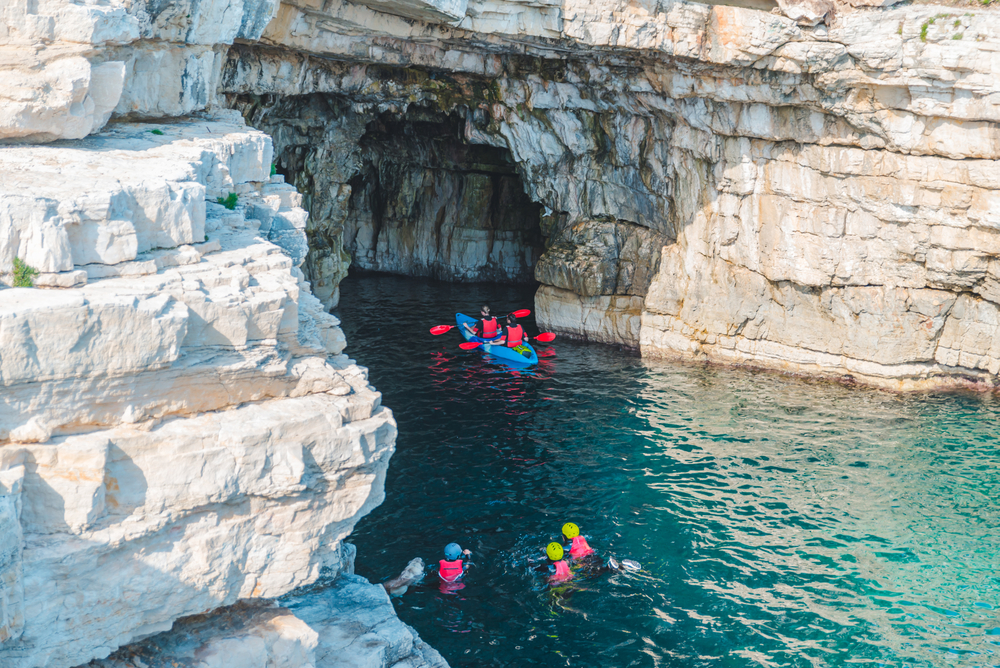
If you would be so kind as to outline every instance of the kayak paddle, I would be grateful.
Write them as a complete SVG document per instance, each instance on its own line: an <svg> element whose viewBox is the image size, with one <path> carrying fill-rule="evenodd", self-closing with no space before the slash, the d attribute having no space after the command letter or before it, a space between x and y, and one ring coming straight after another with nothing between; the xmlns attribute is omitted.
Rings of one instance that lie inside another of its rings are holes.
<svg viewBox="0 0 1000 668"><path fill-rule="evenodd" d="M548 333L542 333L533 338L537 341L542 342L549 342L553 341L556 335L550 332ZM482 344L482 342L470 342L472 341L458 344L461 349L468 350L474 349Z"/></svg>
<svg viewBox="0 0 1000 668"><path fill-rule="evenodd" d="M441 335L457 327L453 325L439 325L429 329L430 333L434 335ZM513 312L511 314L518 318L524 318L530 315L531 311L528 309L521 309ZM499 316L502 318L506 316Z"/></svg>

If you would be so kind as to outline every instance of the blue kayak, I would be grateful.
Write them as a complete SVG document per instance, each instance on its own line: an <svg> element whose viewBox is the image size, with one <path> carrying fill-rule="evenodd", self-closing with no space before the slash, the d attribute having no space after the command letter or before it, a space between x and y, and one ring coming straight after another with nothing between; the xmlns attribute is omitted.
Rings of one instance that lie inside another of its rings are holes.
<svg viewBox="0 0 1000 668"><path fill-rule="evenodd" d="M524 365L532 365L537 364L538 358L534 350L529 343L525 342L514 348L509 348L503 343L492 344L485 339L473 335L462 325L467 324L474 326L478 320L457 312L456 317L457 328L466 341L480 342L484 344L478 348L482 351L507 362Z"/></svg>

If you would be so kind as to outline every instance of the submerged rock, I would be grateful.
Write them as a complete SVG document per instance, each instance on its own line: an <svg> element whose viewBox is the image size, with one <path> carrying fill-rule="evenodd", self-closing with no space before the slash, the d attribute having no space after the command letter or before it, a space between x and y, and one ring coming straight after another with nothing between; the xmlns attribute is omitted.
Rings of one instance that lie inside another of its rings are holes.
<svg viewBox="0 0 1000 668"><path fill-rule="evenodd" d="M420 581L424 575L424 563L422 559L418 557L410 561L398 577L381 584L391 596L399 596L405 593L408 587Z"/></svg>

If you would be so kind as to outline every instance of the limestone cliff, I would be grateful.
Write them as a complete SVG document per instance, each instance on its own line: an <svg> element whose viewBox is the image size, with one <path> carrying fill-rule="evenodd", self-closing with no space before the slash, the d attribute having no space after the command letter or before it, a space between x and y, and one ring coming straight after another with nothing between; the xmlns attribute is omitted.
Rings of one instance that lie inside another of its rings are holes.
<svg viewBox="0 0 1000 668"><path fill-rule="evenodd" d="M170 628L176 618L209 611L244 598L275 597L342 568L341 542L359 518L382 500L384 475L395 441L395 423L361 368L342 354L345 342L337 322L309 292L298 265L305 259L305 216L298 193L271 174L271 140L230 112L161 124L118 124L98 135L74 142L0 149L0 224L7 267L16 256L42 272L34 280L53 289L13 288L0 291L0 519L0 664L14 666L71 666L105 655L123 644Z"/></svg>
<svg viewBox="0 0 1000 668"><path fill-rule="evenodd" d="M523 280L531 265L542 284L536 304L541 323L578 336L639 347L646 356L703 359L854 378L894 388L994 383L1000 364L996 346L993 244L997 106L994 57L1000 22L990 11L921 6L861 9L863 3L781 2L771 10L684 2L564 2L558 3L310 0L246 3L208 3L73 5L43 3L9 10L8 44L27 57L8 60L8 72L39 71L56 82L43 93L6 97L7 136L32 140L83 135L111 116L163 117L224 103L275 137L278 168L307 196L309 249L304 269L323 303L333 305L347 265L460 279ZM73 63L89 73L67 78L61 73Z"/></svg>
<svg viewBox="0 0 1000 668"><path fill-rule="evenodd" d="M361 370L341 354L345 343L329 308L348 265L462 280L541 281L535 304L540 324L570 335L640 348L643 355L715 361L850 378L893 388L996 385L1000 366L1000 157L998 89L1000 18L990 11L921 5L871 8L822 0L740 2L742 8L684 1L310 0L12 0L0 9L0 202L0 275L9 284L23 262L38 271L34 288L0 289L0 660L26 666L76 664L235 600L277 596L341 566L340 540L378 499L395 425Z"/></svg>

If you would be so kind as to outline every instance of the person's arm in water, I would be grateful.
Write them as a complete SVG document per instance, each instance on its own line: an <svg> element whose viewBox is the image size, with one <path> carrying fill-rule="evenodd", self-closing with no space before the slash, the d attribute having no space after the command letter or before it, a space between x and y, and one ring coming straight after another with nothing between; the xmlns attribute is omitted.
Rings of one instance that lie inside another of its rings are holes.
<svg viewBox="0 0 1000 668"><path fill-rule="evenodd" d="M475 565L471 560L472 551L466 548L463 552L463 556L466 557L463 561L463 573L468 571L469 566Z"/></svg>
<svg viewBox="0 0 1000 668"><path fill-rule="evenodd" d="M536 572L544 573L548 574L554 572L554 568L552 563L550 559L546 559L532 569Z"/></svg>

